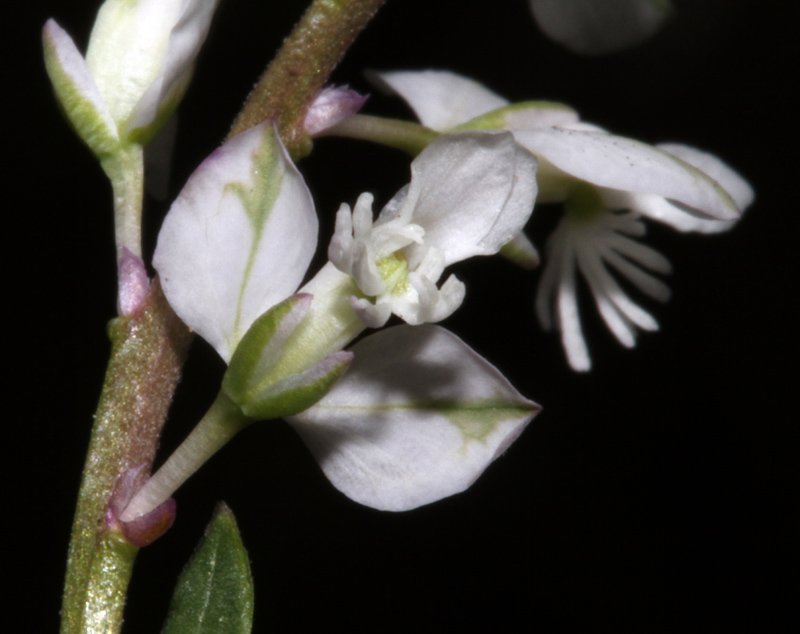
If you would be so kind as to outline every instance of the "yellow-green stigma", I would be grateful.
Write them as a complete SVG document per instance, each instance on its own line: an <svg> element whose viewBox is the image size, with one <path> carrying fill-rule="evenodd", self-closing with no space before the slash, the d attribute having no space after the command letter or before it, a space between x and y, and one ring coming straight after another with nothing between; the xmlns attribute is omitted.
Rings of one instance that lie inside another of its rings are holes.
<svg viewBox="0 0 800 634"><path fill-rule="evenodd" d="M382 279L386 285L387 293L397 295L407 292L408 288L408 262L403 252L397 251L383 258L377 262L378 270Z"/></svg>

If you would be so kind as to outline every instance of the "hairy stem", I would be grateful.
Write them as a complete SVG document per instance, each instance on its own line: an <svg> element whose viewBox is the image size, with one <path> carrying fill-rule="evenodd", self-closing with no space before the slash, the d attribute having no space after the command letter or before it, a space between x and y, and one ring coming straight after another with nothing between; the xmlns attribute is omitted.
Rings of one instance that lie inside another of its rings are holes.
<svg viewBox="0 0 800 634"><path fill-rule="evenodd" d="M133 556L131 550L116 544L105 523L105 514L111 494L119 477L130 468L143 465L148 471L153 462L161 430L178 381L190 338L188 331L173 313L155 281L141 310L129 317L121 317L112 321L109 328L112 345L111 355L95 419L80 489L70 544L62 610L62 634L116 632L121 625L121 611ZM105 613L105 618L98 618L99 611Z"/></svg>
<svg viewBox="0 0 800 634"><path fill-rule="evenodd" d="M119 631L122 621L126 594L138 548L129 543L117 532L105 531L98 538L89 571L90 584L83 607L85 618L82 624L82 632L97 634L105 633L112 634Z"/></svg>
<svg viewBox="0 0 800 634"><path fill-rule="evenodd" d="M284 143L292 156L298 158L310 153L311 141L302 124L309 106L355 39L385 2L385 0L314 0L283 44L281 49L258 81L233 124L230 133L235 134L268 119L274 120Z"/></svg>

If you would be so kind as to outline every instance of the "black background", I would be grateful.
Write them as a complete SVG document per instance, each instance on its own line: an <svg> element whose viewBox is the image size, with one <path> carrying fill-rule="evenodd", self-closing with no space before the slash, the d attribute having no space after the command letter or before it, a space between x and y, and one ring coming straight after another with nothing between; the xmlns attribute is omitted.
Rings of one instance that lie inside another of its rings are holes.
<svg viewBox="0 0 800 634"><path fill-rule="evenodd" d="M220 498L229 502L251 556L256 592L255 632L290 632L337 625L353 631L597 631L610 627L643 631L794 631L799 624L796 368L797 183L796 134L796 3L777 0L699 0L679 2L676 18L653 41L629 52L596 59L577 58L543 38L523 2L391 0L333 77L367 92L362 69L444 68L470 75L512 100L547 98L569 102L589 121L642 141L682 141L715 152L751 180L757 201L733 231L716 237L686 236L652 224L648 240L671 259L673 299L664 306L648 304L661 323L662 332L643 336L634 352L617 346L588 305L583 313L596 368L586 376L568 370L556 337L541 332L531 310L538 273L520 272L501 259L470 261L456 270L469 289L466 303L447 325L503 370L520 390L546 408L518 441L467 493L403 515L377 512L350 502L329 485L298 438L280 421L249 428L178 493L179 516L173 530L139 556L131 589L127 632L158 632L178 573ZM114 271L109 188L93 159L64 123L52 98L41 60L39 28L52 15L85 47L96 3L49 0L10 10L5 64L6 312L9 344L6 432L8 557L23 556L6 574L22 592L5 613L23 612L28 632L55 631L70 520L92 416L108 352L105 325L114 312ZM302 10L304 2L223 1L181 112L170 198L201 159L218 144L257 74ZM370 189L384 202L406 180L407 159L398 153L355 142L322 139L302 166L325 224L339 205ZM213 398L223 367L203 342L195 342L162 444L166 452L182 439ZM146 242L151 248L168 202L147 199ZM365 111L404 116L400 102L376 94ZM540 247L550 222L541 208L530 227Z"/></svg>

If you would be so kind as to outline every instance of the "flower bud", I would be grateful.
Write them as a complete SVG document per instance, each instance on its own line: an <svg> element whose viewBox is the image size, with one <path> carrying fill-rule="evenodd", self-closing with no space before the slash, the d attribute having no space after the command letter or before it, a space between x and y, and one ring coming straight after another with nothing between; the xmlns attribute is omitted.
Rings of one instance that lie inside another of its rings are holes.
<svg viewBox="0 0 800 634"><path fill-rule="evenodd" d="M45 27L44 40L47 68L58 97L76 131L98 156L114 152L118 145L132 142L145 144L177 106L188 84L196 56L207 34L212 16L218 0L106 0L99 12L92 31L85 60L80 54L71 38L51 19Z"/></svg>
<svg viewBox="0 0 800 634"><path fill-rule="evenodd" d="M303 322L307 319L312 298L310 294L297 294L278 304L256 320L239 343L233 355L223 381L223 391L241 410L243 414L253 419L274 419L296 414L308 408L325 395L351 364L352 352L336 351L320 359L319 349L303 335Z"/></svg>

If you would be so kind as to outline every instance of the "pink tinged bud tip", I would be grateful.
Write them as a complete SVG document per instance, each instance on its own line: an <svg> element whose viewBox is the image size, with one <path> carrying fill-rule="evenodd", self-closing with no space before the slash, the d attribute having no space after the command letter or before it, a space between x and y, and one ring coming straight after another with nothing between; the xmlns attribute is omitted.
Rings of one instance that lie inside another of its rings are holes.
<svg viewBox="0 0 800 634"><path fill-rule="evenodd" d="M170 498L151 511L128 521L123 521L121 518L128 504L147 479L144 465L127 469L118 479L110 499L106 514L106 523L108 528L121 534L129 543L140 548L149 545L165 533L173 524L176 513L176 504L174 499Z"/></svg>
<svg viewBox="0 0 800 634"><path fill-rule="evenodd" d="M150 282L142 259L131 252L127 247L123 247L118 263L119 303L119 311L122 316L130 316L137 312L144 304L149 290Z"/></svg>
<svg viewBox="0 0 800 634"><path fill-rule="evenodd" d="M362 95L346 87L329 86L323 89L309 108L304 121L305 131L312 136L317 135L357 113L368 99L368 95Z"/></svg>

